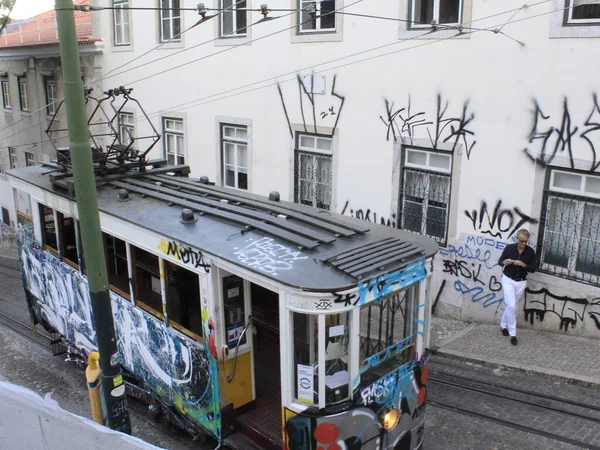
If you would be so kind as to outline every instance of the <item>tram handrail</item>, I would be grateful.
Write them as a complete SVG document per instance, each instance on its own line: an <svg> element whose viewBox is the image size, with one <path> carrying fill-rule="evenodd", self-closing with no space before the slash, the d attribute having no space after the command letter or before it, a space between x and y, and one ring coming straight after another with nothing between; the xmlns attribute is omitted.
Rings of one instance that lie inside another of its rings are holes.
<svg viewBox="0 0 600 450"><path fill-rule="evenodd" d="M252 320L252 316L250 314L247 319L247 322L242 331L239 337L237 342L234 360L233 365L232 373L227 376L227 383L231 383L235 375L238 356L239 354L239 347L242 340L246 332L249 328L253 326Z"/></svg>

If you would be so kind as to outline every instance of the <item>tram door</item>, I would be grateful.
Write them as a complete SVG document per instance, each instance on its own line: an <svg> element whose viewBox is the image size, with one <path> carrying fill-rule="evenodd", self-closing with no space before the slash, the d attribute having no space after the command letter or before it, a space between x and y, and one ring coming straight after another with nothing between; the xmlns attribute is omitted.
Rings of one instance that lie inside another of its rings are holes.
<svg viewBox="0 0 600 450"><path fill-rule="evenodd" d="M257 404L271 399L275 403L280 404L281 381L280 376L280 351L279 328L279 297L278 293L252 283L251 288L251 305L254 330L254 368L256 395Z"/></svg>
<svg viewBox="0 0 600 450"><path fill-rule="evenodd" d="M223 393L235 409L249 405L254 401L254 407L259 408L276 405L275 411L280 411L280 384L279 295L275 292L250 282L236 275L221 270L225 333L226 341L229 351L224 363L224 378L221 385ZM252 316L252 327L247 329L247 316Z"/></svg>

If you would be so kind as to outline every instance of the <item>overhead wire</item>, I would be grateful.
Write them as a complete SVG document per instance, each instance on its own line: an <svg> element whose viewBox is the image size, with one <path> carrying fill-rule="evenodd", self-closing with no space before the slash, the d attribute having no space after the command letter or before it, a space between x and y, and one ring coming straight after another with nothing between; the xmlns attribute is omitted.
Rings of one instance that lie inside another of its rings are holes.
<svg viewBox="0 0 600 450"><path fill-rule="evenodd" d="M115 68L109 71L101 77L92 80L85 84L84 83L84 88L92 86L94 84L104 80L112 73L120 68L128 65L165 45L174 41L198 25L198 21L196 23L165 41L145 52ZM56 99L52 102L42 106L36 110L29 112L30 116L45 109L51 105L55 105L64 100L64 96ZM25 116L11 124L10 126L0 129L0 133L22 121L27 120L29 116ZM235 7L238 4L246 0L239 0L229 8ZM33 125L20 132L25 131L38 125ZM65 8L68 10L78 10L75 8ZM223 11L227 11L226 7ZM113 76L119 75L117 73ZM141 67L140 65L135 67Z"/></svg>
<svg viewBox="0 0 600 450"><path fill-rule="evenodd" d="M236 93L208 101L203 101L251 86L269 81L282 76L286 76L293 73L296 74L300 71L310 69L355 56L380 49L397 43L410 41L422 37L426 34L431 34L434 30L417 36L359 52L353 54L327 61L304 68L252 83L188 102L161 110L161 113L170 111L176 109L187 109L193 107L199 106L216 101L254 91L278 84L295 80L294 78L263 86L246 91ZM369 58L340 65L323 70L328 71L371 60L431 44L448 40L461 35L470 34L474 34L481 31L493 31L492 27L468 32L460 32L455 35L444 38L436 39L414 46L374 56ZM566 7L553 10L513 21L514 15L500 27L523 21L566 10L573 7L571 5ZM471 23L507 14L513 12L518 12L524 9L524 7L520 7L498 13L488 16L476 19L466 23ZM22 132L39 125L39 122L31 126L3 139L6 139ZM530 7L546 3L552 0L545 0L529 5L523 5ZM589 0L581 4L593 3L598 0ZM158 112L148 114L153 117L160 113ZM506 34L503 32L496 32L499 34ZM200 101L201 103L189 105ZM0 131L10 128L10 126Z"/></svg>
<svg viewBox="0 0 600 450"><path fill-rule="evenodd" d="M115 71L139 59L153 51L159 48L163 45L172 41L186 32L198 25L196 22L195 24L172 38L168 41L162 43L146 52L114 69L111 70L99 78L91 80L83 86L88 88L95 83L106 80L106 78L113 77L137 68L143 67L154 62L156 62L197 47L220 39L220 37L215 38L197 45L186 48L149 62L140 66L112 75L108 75ZM27 120L30 116L26 116L4 128L0 129L0 133L22 121ZM245 0L239 0L229 7L222 10L216 15L211 17L216 17ZM41 123L39 122L14 134L2 139L6 139L35 127ZM36 113L45 109L49 104L46 104L38 109L29 113L31 115ZM56 104L65 99L64 96L56 99L52 104ZM223 51L206 56L204 59L217 55L223 52ZM294 12L299 12L310 7L307 7L294 10ZM286 14L277 18L287 17L290 14ZM246 29L259 23L258 22L246 27ZM228 49L236 48L240 45L235 45ZM353 4L361 2L364 0L357 0ZM253 40L244 43L245 46ZM240 31L243 27L236 30ZM282 31L290 30L288 28Z"/></svg>
<svg viewBox="0 0 600 450"><path fill-rule="evenodd" d="M124 84L130 86L134 84L148 79L186 66L221 54L235 49L241 46L244 46L250 43L259 41L290 30L299 26L297 25L294 25L257 38L252 39L242 44L234 45L218 52L207 55L172 67L167 68L161 71ZM322 16L336 13L337 11L360 3L365 0L356 0L351 3L343 6L333 11L327 13ZM305 23L311 20L311 19L301 23L301 24Z"/></svg>
<svg viewBox="0 0 600 450"><path fill-rule="evenodd" d="M151 118L166 112L172 112L176 110L183 110L243 94L256 91L261 89L296 80L296 75L292 78L284 80L278 80L277 82L240 92L234 92L236 91L294 74L312 69L338 61L357 56L394 45L411 41L423 38L425 35L434 33L441 30L430 30L425 33L401 40L397 40L393 42L369 49L295 70L224 91L167 108L157 112L148 114ZM325 72L368 61L404 51L425 46L452 39L462 35L473 34L483 31L488 31L497 34L504 34L512 40L520 44L521 42L507 35L503 32L498 30L498 25L471 31L458 31L458 27L453 29L457 30L457 34L443 38L435 39L413 46L389 52L364 59L332 67L323 70L321 71ZM561 11L570 7L553 10L518 20L521 21L527 20ZM503 27L508 24L517 22L510 20L501 25ZM507 13L507 12L495 14L490 17L496 17ZM552 0L547 0L536 3L535 5L546 3ZM523 7L516 9L516 12L522 11ZM483 20L489 17L483 17L475 20ZM235 93L221 97L222 95L231 93ZM444 28L444 30L450 30L453 28ZM508 12L515 12L514 8ZM590 3L598 0L589 0ZM473 23L473 21L466 23Z"/></svg>

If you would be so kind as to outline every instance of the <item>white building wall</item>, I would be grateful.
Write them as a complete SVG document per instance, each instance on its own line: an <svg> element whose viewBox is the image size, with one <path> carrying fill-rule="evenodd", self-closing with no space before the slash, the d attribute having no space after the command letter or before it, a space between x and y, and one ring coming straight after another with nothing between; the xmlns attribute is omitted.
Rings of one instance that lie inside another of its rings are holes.
<svg viewBox="0 0 600 450"><path fill-rule="evenodd" d="M105 71L118 74L104 80L104 87L131 86L159 131L162 116L183 117L185 124L186 160L195 176L207 175L220 184L219 121L249 125L249 190L263 195L277 189L284 200L294 200L294 133L305 128L334 135L332 210L372 220L397 223L401 145L412 143L406 131L389 135L387 101L392 113L408 106L430 124L414 127L413 144L432 149L439 123L438 148L453 148L454 164L448 240L436 260L430 295L436 296L443 285L435 312L468 320L498 321L503 307L499 288L500 268L490 266L497 260L503 243L514 239L512 232L520 213L533 219L522 226L532 231L531 242L535 247L538 241L545 173L526 153L540 156L543 140L530 141L536 117L535 101L547 119L539 120L538 134L552 127L559 131L564 120L569 120L571 158L568 149L558 152L551 164L590 171L600 144L594 129L599 119L587 120L595 107L594 94L598 89L598 26L562 27L564 2L558 0L524 8L518 0L495 1L465 0L463 36L441 29L419 38L422 33L406 29L408 1L368 2L342 1L336 6L351 13L389 17L400 21L338 15L341 30L334 36L304 38L296 35L294 14L250 27L250 35L237 48L218 36L218 16L184 33L181 43L169 43L158 49L158 13L151 11L131 11L132 46L114 47L110 10L102 11L101 33L105 43ZM531 294L522 301L535 328L558 331L567 321L571 332L599 338L598 303L600 292L596 286L545 274L531 275L530 289L545 289L551 294ZM314 94L312 101L302 92L295 76L314 73L326 76L326 94ZM479 225L480 208L485 204L490 217L498 203L503 222L490 223L487 216ZM467 119L465 141L446 140L459 125ZM183 11L182 30L190 28L200 17L192 11ZM476 270L489 247L490 253L479 282L472 271ZM468 244L478 257L466 257L455 249ZM555 143L568 134L555 132L547 144L550 154ZM150 128L138 120L136 133L142 134ZM248 13L249 24L260 20L259 12ZM469 272L455 271L457 261L463 261ZM297 3L290 1L268 5L287 8ZM162 141L151 154L161 158ZM195 8L197 1L187 0L181 6ZM131 0L131 7L146 6L141 0ZM518 313L520 324L525 325L525 310ZM438 118L438 97L444 114ZM270 16L284 16L288 13L273 11ZM247 2L256 9L259 2L254 0ZM444 128L445 119L455 119ZM501 30L497 34L482 28ZM398 116L394 124L403 127Z"/></svg>
<svg viewBox="0 0 600 450"><path fill-rule="evenodd" d="M55 81L57 100L64 97L62 70L58 48L42 49L22 49L3 51L0 46L0 72L8 77L12 108L4 108L0 99L0 160L5 172L11 170L9 147L15 148L17 157L15 168L26 166L26 153L32 154L35 164L56 160L56 147L68 147L68 129L64 104L59 110L59 103L54 104L59 113L51 124L53 132L51 138L46 132L54 116L48 112L47 108L45 79L51 79ZM80 60L83 80L91 82L98 77L101 70L101 59L94 55L84 55ZM10 189L7 177L0 173L0 206L9 210L11 225L15 225L16 213L13 209ZM29 93L29 111L21 111L18 78L21 74L26 74ZM93 94L100 94L97 87Z"/></svg>

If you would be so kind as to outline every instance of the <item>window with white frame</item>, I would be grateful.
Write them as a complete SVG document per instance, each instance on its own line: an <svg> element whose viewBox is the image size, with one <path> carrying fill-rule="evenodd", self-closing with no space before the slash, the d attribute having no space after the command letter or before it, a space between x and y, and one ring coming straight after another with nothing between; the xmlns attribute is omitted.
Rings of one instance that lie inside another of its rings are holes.
<svg viewBox="0 0 600 450"><path fill-rule="evenodd" d="M159 13L160 25L160 42L173 41L180 42L181 24L180 0L160 0L160 9Z"/></svg>
<svg viewBox="0 0 600 450"><path fill-rule="evenodd" d="M57 100L56 85L54 78L46 78L45 81L46 106L47 115L51 115L55 114L57 106L56 101Z"/></svg>
<svg viewBox="0 0 600 450"><path fill-rule="evenodd" d="M25 152L25 156L26 164L27 167L34 166L35 164L35 158L34 153L29 152Z"/></svg>
<svg viewBox="0 0 600 450"><path fill-rule="evenodd" d="M566 20L567 24L577 25L588 24L595 24L600 25L600 0L566 0L566 5L567 9L565 11Z"/></svg>
<svg viewBox="0 0 600 450"><path fill-rule="evenodd" d="M247 11L244 9L248 6L246 0L221 0L221 9L223 10L220 16L220 28L222 37L236 37L245 36L247 33Z"/></svg>
<svg viewBox="0 0 600 450"><path fill-rule="evenodd" d="M119 114L119 139L122 145L128 146L134 142L135 136L135 132L134 113L123 112Z"/></svg>
<svg viewBox="0 0 600 450"><path fill-rule="evenodd" d="M17 167L18 167L18 162L17 149L14 147L10 147L8 148L9 156L10 168L13 169Z"/></svg>
<svg viewBox="0 0 600 450"><path fill-rule="evenodd" d="M183 120L174 118L163 118L163 132L165 157L170 165L176 165L185 164L184 130Z"/></svg>
<svg viewBox="0 0 600 450"><path fill-rule="evenodd" d="M335 13L336 7L336 0L323 0L319 1L311 0L302 0L299 2L300 12L298 17L299 23L299 33L326 32L334 32L336 29L336 17Z"/></svg>
<svg viewBox="0 0 600 450"><path fill-rule="evenodd" d="M18 78L19 94L20 100L20 106L22 111L29 111L30 107L29 102L29 95L27 79L24 75Z"/></svg>
<svg viewBox="0 0 600 450"><path fill-rule="evenodd" d="M430 151L406 147L403 154L402 163L402 177L399 204L400 226L403 229L426 235L432 238L441 245L445 245L448 231L452 166L452 154L448 152Z"/></svg>
<svg viewBox="0 0 600 450"><path fill-rule="evenodd" d="M600 176L553 169L549 169L548 178L548 188L544 197L539 245L541 268L560 275L597 283L600 279Z"/></svg>
<svg viewBox="0 0 600 450"><path fill-rule="evenodd" d="M222 163L222 181L223 185L240 189L248 190L248 131L247 127L237 125L221 124L221 141Z"/></svg>
<svg viewBox="0 0 600 450"><path fill-rule="evenodd" d="M113 9L114 45L117 46L126 46L131 44L130 37L130 4L129 0L113 0Z"/></svg>
<svg viewBox="0 0 600 450"><path fill-rule="evenodd" d="M10 109L12 107L10 95L9 85L9 81L7 76L4 76L0 78L0 79L2 90L3 104L4 108Z"/></svg>
<svg viewBox="0 0 600 450"><path fill-rule="evenodd" d="M410 19L411 27L416 27L429 26L433 23L445 25L460 24L462 19L463 0L411 0L410 7Z"/></svg>
<svg viewBox="0 0 600 450"><path fill-rule="evenodd" d="M297 138L297 143L295 151L295 187L294 192L295 202L327 210L331 209L332 197L332 161L333 141L331 137L313 134L298 133Z"/></svg>

